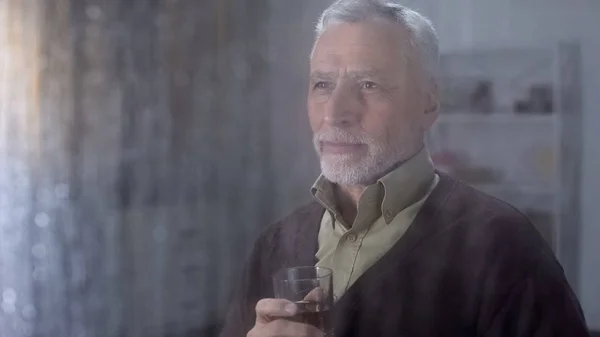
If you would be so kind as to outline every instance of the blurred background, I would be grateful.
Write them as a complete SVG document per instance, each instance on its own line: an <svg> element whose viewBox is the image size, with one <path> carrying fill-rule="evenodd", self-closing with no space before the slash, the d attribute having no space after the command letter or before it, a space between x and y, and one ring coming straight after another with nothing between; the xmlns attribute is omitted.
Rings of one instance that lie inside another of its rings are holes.
<svg viewBox="0 0 600 337"><path fill-rule="evenodd" d="M95 337L216 336L233 286L250 247L260 228L310 199L309 188L319 172L305 112L309 54L317 15L331 3L323 0L0 0L0 337L50 336ZM438 30L442 53L442 115L427 139L437 167L511 203L527 213L553 247L579 297L591 328L600 331L600 206L600 133L600 92L600 2L593 0L409 0L402 2L429 16Z"/></svg>

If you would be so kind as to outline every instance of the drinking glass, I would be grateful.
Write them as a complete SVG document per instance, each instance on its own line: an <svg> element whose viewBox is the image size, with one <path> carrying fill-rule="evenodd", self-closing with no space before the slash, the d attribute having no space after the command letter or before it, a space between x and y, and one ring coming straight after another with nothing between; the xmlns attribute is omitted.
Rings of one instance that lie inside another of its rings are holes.
<svg viewBox="0 0 600 337"><path fill-rule="evenodd" d="M331 269L311 266L313 267L297 267L282 269L273 275L274 293L276 298L285 299L294 302L298 307L298 314L290 319L295 321L312 325L323 331L325 336L329 337L333 336L333 329L331 319L331 313L333 305L333 273Z"/></svg>

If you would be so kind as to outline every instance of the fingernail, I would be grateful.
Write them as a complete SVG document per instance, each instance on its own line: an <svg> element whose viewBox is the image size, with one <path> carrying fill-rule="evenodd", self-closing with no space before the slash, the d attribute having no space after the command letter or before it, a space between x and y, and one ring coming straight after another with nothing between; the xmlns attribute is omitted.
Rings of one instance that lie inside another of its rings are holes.
<svg viewBox="0 0 600 337"><path fill-rule="evenodd" d="M297 312L297 306L294 304L287 304L284 309L285 309L286 312L291 315L295 315Z"/></svg>

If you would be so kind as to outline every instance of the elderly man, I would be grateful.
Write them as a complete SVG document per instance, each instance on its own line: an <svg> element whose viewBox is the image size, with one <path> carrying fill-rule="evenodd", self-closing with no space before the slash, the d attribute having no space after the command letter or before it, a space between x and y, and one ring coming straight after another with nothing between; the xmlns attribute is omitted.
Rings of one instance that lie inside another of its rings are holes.
<svg viewBox="0 0 600 337"><path fill-rule="evenodd" d="M317 36L311 57L308 113L322 172L312 188L313 202L298 209L286 218L266 228L257 240L222 331L222 337L322 336L323 332L310 325L291 319L299 310L293 302L273 298L272 274L283 268L315 265L332 269L336 301L332 311L335 337L358 336L589 336L580 306L551 250L527 218L515 209L435 170L424 144L424 135L437 118L436 71L439 57L436 33L428 20L416 12L387 0L340 0L323 12L317 27Z"/></svg>

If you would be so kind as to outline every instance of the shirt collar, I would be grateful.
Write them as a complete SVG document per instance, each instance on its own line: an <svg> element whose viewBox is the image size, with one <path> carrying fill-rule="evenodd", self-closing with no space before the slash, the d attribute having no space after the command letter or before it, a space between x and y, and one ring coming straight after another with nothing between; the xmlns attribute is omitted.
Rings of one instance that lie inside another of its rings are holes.
<svg viewBox="0 0 600 337"><path fill-rule="evenodd" d="M384 188L384 198L381 204L381 209L385 222L389 224L398 213L422 198L427 192L435 173L434 165L429 155L428 150L424 147L415 155L379 180L382 184Z"/></svg>
<svg viewBox="0 0 600 337"><path fill-rule="evenodd" d="M426 147L424 147L409 159L399 165L390 172L381 178L374 184L367 187L369 194L384 196L377 201L380 205L381 214L386 224L390 223L398 213L422 198L426 193L435 173L434 166ZM311 188L311 193L316 200L322 205L336 218L340 218L335 202L333 190L334 184L329 181L321 174ZM362 196L358 205L361 209ZM373 202L372 198L369 198L369 202ZM380 189L383 189L382 194Z"/></svg>

